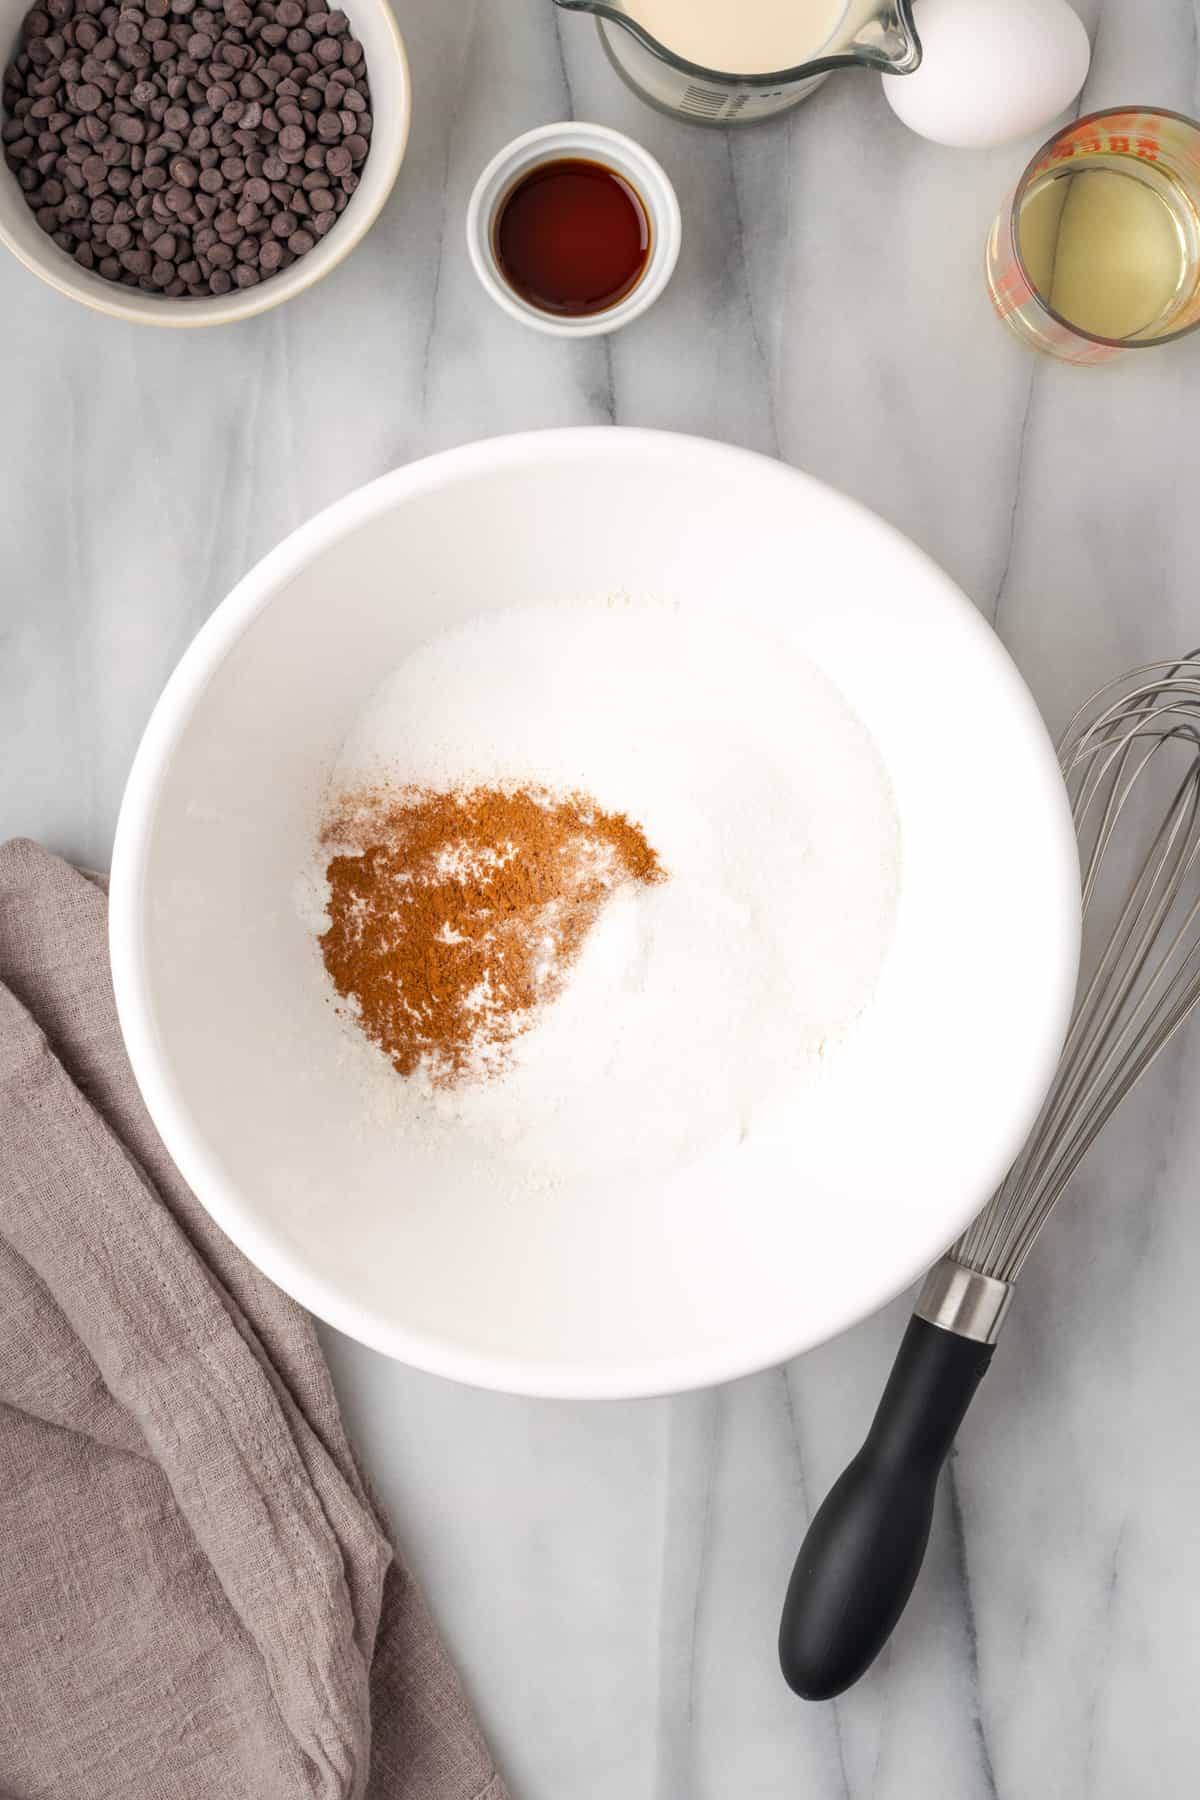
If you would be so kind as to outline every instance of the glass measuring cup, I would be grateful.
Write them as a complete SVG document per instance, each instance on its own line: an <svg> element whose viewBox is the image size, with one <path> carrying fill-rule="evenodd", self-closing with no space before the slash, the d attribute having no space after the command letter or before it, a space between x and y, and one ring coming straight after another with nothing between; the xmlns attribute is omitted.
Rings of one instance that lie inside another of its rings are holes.
<svg viewBox="0 0 1200 1800"><path fill-rule="evenodd" d="M1200 123L1164 109L1126 108L1087 115L1054 136L1037 152L994 222L986 250L986 276L996 312L1024 343L1067 361L1083 364L1105 362L1123 351L1171 341L1200 325Z"/></svg>
<svg viewBox="0 0 1200 1800"><path fill-rule="evenodd" d="M818 52L795 66L764 73L726 73L687 59L651 33L646 20L656 15L650 0L555 0L564 9L595 14L602 44L615 69L632 89L657 109L694 122L724 126L757 122L796 105L835 69L857 65L901 75L913 72L921 62L921 47L913 21L911 0L846 0Z"/></svg>

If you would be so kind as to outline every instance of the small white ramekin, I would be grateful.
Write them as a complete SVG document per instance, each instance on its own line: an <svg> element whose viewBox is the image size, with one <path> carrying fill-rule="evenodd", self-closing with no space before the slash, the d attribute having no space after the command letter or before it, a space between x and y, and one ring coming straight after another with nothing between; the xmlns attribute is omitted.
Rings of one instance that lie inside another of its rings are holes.
<svg viewBox="0 0 1200 1800"><path fill-rule="evenodd" d="M492 299L514 319L550 335L578 337L606 334L616 330L646 311L666 287L677 261L681 238L680 208L674 188L658 161L630 137L606 127L579 121L565 121L536 128L512 140L492 158L476 182L467 211L466 230L468 251L479 280ZM494 223L501 203L521 176L539 164L572 156L606 164L626 179L642 199L650 226L650 255L640 280L627 296L602 312L578 316L555 315L545 312L520 297L507 282L494 253Z"/></svg>

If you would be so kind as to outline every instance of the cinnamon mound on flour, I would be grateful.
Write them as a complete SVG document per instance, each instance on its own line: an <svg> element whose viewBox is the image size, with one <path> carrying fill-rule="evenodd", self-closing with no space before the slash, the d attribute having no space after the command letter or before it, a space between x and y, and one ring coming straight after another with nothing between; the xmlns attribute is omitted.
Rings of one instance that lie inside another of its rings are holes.
<svg viewBox="0 0 1200 1800"><path fill-rule="evenodd" d="M338 994L352 1005L356 1021L405 1077L424 1069L435 1086L448 1087L501 1069L514 1040L531 1025L538 1009L557 998L604 902L624 882L656 884L666 875L640 827L622 813L606 812L581 793L557 794L536 786L478 786L442 792L421 787L344 794L322 828L322 843L331 853L327 866L329 927L319 939L325 965Z"/></svg>

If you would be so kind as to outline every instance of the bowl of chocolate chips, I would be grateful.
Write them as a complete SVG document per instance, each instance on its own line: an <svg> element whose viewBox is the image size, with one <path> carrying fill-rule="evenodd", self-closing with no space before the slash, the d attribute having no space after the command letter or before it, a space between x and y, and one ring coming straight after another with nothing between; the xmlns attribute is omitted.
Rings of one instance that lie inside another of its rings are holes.
<svg viewBox="0 0 1200 1800"><path fill-rule="evenodd" d="M349 0L349 11L325 7L324 0L33 0L0 0L0 240L34 273L64 294L103 312L140 323L184 327L225 323L257 314L304 290L336 266L368 230L390 194L404 154L411 112L411 85L403 42L386 0Z"/></svg>

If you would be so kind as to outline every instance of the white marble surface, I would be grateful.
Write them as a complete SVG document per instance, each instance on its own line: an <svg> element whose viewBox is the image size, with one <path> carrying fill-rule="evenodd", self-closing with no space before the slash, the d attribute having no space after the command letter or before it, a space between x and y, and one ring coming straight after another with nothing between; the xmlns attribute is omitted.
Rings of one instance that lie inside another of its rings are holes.
<svg viewBox="0 0 1200 1800"><path fill-rule="evenodd" d="M246 565L319 505L397 462L476 436L543 424L620 421L700 432L767 450L833 481L896 522L947 567L999 627L1054 727L1099 679L1200 640L1195 459L1200 339L1087 372L1033 360L991 319L980 272L982 238L1023 154L942 152L903 133L870 77L841 76L782 122L728 137L660 119L618 86L586 21L555 15L547 0L399 0L417 82L412 149L385 218L346 266L311 294L250 325L206 334L157 334L86 315L0 259L6 446L0 497L0 833L26 832L94 865L106 860L123 779L149 708L187 638ZM463 1667L519 1800L1138 1800L1196 1793L1200 1474L1195 1378L1200 1365L1197 1048L1193 1043L1124 1113L1047 1236L942 1491L926 1573L894 1643L866 1682L834 1706L803 1707L782 1688L773 1643L785 1579L808 1514L859 1440L903 1322L904 1303L787 1369L675 1403L544 1405L459 1390L334 1339L329 1346L351 1421ZM686 241L673 288L649 317L617 339L570 346L522 332L475 287L461 238L465 201L478 167L512 133L571 112L632 130L660 156L680 188ZM1084 103L1153 102L1198 112L1197 15L1190 0L1086 1L1097 49Z"/></svg>

